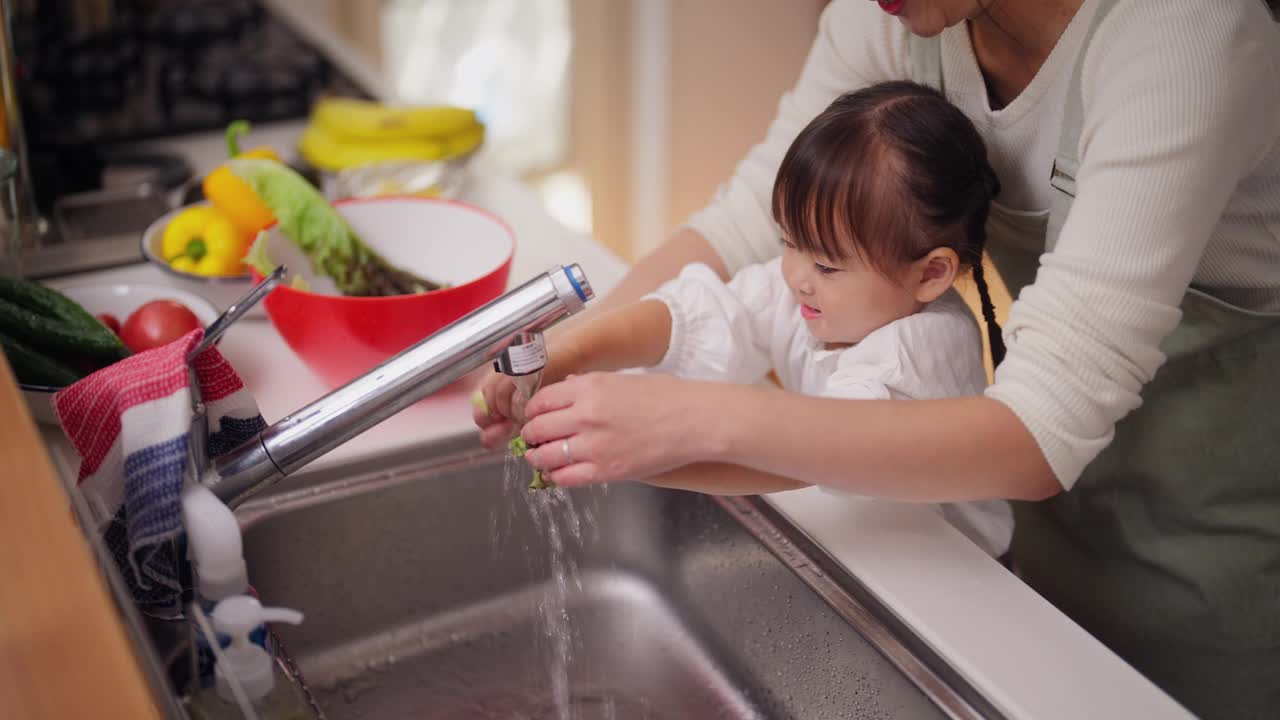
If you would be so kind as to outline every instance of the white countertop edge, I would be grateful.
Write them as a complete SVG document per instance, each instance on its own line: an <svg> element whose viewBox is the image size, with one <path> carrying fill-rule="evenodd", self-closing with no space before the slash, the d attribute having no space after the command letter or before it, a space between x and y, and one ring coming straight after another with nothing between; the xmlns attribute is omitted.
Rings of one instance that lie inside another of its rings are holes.
<svg viewBox="0 0 1280 720"><path fill-rule="evenodd" d="M928 505L893 503L863 498L839 498L813 488L766 496L769 502L816 541L1005 714L1012 718L1076 720L1080 718L1193 718L1190 713L962 535Z"/></svg>

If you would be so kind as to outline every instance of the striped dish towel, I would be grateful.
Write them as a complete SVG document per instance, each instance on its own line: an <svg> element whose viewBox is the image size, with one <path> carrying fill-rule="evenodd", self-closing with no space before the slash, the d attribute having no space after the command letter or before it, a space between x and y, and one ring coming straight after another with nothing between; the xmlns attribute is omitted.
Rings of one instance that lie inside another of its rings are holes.
<svg viewBox="0 0 1280 720"><path fill-rule="evenodd" d="M140 608L170 613L181 608L184 567L180 498L187 476L188 433L192 418L192 397L186 357L204 336L198 329L167 345L134 355L97 372L56 394L53 403L63 429L81 457L78 486L120 571ZM259 433L265 426L256 403L228 362L212 347L195 359L194 369L207 410L209 433L207 448L213 458Z"/></svg>

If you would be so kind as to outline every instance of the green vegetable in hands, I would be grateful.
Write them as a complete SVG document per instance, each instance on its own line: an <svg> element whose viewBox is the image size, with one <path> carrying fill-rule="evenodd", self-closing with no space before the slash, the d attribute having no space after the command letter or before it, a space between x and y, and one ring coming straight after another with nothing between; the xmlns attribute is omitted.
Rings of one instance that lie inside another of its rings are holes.
<svg viewBox="0 0 1280 720"><path fill-rule="evenodd" d="M508 444L511 455L516 458L523 458L528 448L527 443L522 437L518 436L511 439Z"/></svg>
<svg viewBox="0 0 1280 720"><path fill-rule="evenodd" d="M272 159L237 157L228 161L227 166L235 176L247 183L274 215L282 232L297 244L306 254L316 270L332 278L342 294L353 296L380 296L422 293L442 286L393 266L364 243L317 189L287 165ZM260 236L245 261L265 275L275 268L267 257Z"/></svg>
<svg viewBox="0 0 1280 720"><path fill-rule="evenodd" d="M554 482L544 479L541 470L535 468L533 479L527 487L532 490L541 490L555 487ZM509 441L508 446L512 456L516 458L522 458L527 451L528 445L522 437L518 436Z"/></svg>
<svg viewBox="0 0 1280 720"><path fill-rule="evenodd" d="M521 436L516 436L509 441L508 446L510 454L515 458L523 458L528 448L526 441ZM541 490L555 487L555 483L544 479L541 470L535 469L533 479L527 487L532 490ZM471 403L484 414L489 412L487 404L481 392L477 391L470 396Z"/></svg>

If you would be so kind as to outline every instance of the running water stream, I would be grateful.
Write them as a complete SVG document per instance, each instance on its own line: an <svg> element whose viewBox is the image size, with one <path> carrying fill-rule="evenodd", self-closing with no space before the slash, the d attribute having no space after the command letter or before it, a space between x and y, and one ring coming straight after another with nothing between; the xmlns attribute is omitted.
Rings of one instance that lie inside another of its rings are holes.
<svg viewBox="0 0 1280 720"><path fill-rule="evenodd" d="M534 472L527 462L509 456L504 465L504 487L508 496L523 497L531 519L538 532L535 537L545 544L545 548L536 548L527 543L520 549L531 564L546 558L549 586L538 604L544 626L539 638L547 645L539 648L538 656L550 659L545 667L530 670L547 674L547 684L554 713L547 720L577 720L573 712L573 694L570 685L570 666L581 641L571 620L570 606L575 595L582 592L583 586L576 555L583 545L584 535L597 536L598 530L590 507L578 508L569 494L553 488L538 490L528 489ZM510 552L511 524L521 504L514 502L504 508L494 508L490 518L494 553ZM512 378L517 387L516 412L523 426L523 405L540 387L541 372ZM536 577L542 569L531 567Z"/></svg>
<svg viewBox="0 0 1280 720"><path fill-rule="evenodd" d="M546 684L554 714L546 716L547 720L577 720L570 683L571 667L575 653L581 646L581 639L572 620L571 606L583 587L577 556L584 543L599 535L590 497L585 504L576 502L569 494L558 489L530 490L528 486L533 472L529 464L511 456L504 464L504 489L513 502L490 512L490 527L494 553L522 552L530 564L547 563L546 567L529 567L533 576L550 578L539 603L542 625L537 656L549 660L544 667L530 668L530 672L545 674ZM511 545L513 520L526 509L537 532L535 541L543 544L536 548L527 539L519 549Z"/></svg>

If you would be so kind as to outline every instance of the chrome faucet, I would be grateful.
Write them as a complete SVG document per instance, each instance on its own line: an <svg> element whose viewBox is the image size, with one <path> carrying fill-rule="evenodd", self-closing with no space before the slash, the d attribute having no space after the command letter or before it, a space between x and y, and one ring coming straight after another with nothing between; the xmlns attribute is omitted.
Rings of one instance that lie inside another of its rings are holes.
<svg viewBox="0 0 1280 720"><path fill-rule="evenodd" d="M594 294L585 274L576 263L567 267L558 266L463 317L348 383L263 430L259 435L211 462L200 478L222 500L232 507L366 430L494 359L498 370L520 376L538 374L546 360L540 333L560 320L581 310Z"/></svg>

